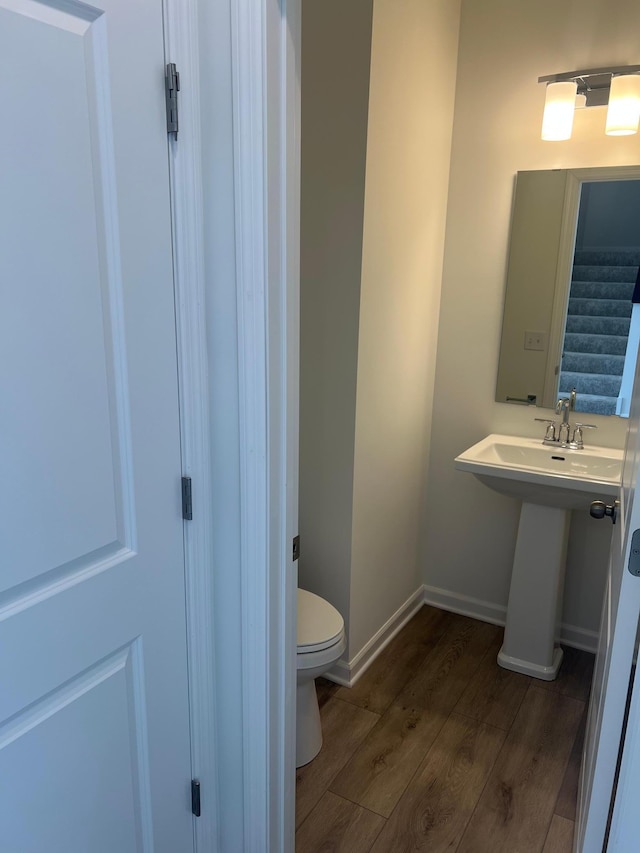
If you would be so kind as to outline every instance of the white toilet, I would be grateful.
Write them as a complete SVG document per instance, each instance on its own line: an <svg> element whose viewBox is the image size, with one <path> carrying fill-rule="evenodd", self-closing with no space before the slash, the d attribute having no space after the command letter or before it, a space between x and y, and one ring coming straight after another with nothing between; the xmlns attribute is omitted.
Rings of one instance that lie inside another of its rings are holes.
<svg viewBox="0 0 640 853"><path fill-rule="evenodd" d="M297 639L297 702L296 735L296 767L300 767L311 761L318 753L322 745L322 730L314 680L328 670L340 658L346 647L346 641L343 618L335 608L321 597L298 588Z"/></svg>

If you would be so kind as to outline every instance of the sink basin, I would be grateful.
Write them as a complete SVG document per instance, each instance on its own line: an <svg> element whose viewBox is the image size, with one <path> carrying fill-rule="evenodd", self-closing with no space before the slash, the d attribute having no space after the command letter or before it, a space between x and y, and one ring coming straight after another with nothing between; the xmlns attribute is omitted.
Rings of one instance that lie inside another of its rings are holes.
<svg viewBox="0 0 640 853"><path fill-rule="evenodd" d="M567 509L585 508L596 498L617 496L620 486L623 452L617 449L594 447L576 450L549 447L542 444L541 440L492 434L457 456L454 467L474 474L481 482L498 492L532 503Z"/></svg>

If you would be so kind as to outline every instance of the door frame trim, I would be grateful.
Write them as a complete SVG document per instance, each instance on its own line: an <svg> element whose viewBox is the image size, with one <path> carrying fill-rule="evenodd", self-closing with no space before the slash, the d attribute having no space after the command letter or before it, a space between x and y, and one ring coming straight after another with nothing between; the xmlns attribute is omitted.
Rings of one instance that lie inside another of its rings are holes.
<svg viewBox="0 0 640 853"><path fill-rule="evenodd" d="M216 755L216 704L214 640L213 547L210 519L213 508L211 465L208 364L204 305L206 285L204 269L202 176L201 157L198 22L197 0L163 0L165 44L165 62L175 62L187 83L180 95L180 128L178 141L169 140L169 160L179 394L182 475L191 477L196 506L192 521L183 522L184 538L186 604L192 775L201 781L201 817L193 819L195 849L204 853L218 850L218 803Z"/></svg>
<svg viewBox="0 0 640 853"><path fill-rule="evenodd" d="M293 853L295 815L295 725L297 580L291 545L297 530L298 408L299 156L299 0L235 0L231 4L234 166L240 422L241 571L244 807L244 850L248 853Z"/></svg>
<svg viewBox="0 0 640 853"><path fill-rule="evenodd" d="M297 529L299 226L300 0L234 0L230 1L233 90L234 176L240 420L241 620L242 738L244 850L248 853L293 853L295 820L296 568L289 546ZM195 848L202 853L219 850L219 809L215 744L225 733L217 730L213 629L217 615L213 593L214 553L210 525L216 487L211 474L209 387L205 314L205 294L199 79L198 0L164 0L166 61L175 62L187 83L180 95L180 142L170 144L177 337L183 474L191 476L196 508L193 521L185 523L185 560L193 773L204 780L202 817L194 821Z"/></svg>

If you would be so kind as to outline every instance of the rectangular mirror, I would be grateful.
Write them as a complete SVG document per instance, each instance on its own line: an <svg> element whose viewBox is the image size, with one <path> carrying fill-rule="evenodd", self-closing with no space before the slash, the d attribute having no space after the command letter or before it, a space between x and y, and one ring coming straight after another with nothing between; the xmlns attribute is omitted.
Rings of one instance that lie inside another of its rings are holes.
<svg viewBox="0 0 640 853"><path fill-rule="evenodd" d="M576 411L627 416L640 336L640 167L606 167L602 168L518 172L513 213L501 344L495 400L554 408L558 399L577 389Z"/></svg>

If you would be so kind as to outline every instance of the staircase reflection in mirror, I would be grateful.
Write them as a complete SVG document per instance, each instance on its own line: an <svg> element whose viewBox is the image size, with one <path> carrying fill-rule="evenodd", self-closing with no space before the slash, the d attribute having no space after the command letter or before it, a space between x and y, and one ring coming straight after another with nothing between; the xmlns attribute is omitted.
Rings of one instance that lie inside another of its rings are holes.
<svg viewBox="0 0 640 853"><path fill-rule="evenodd" d="M576 411L604 414L628 414L628 400L631 389L622 388L632 315L632 299L640 263L640 251L599 251L577 250L575 254L568 307L559 385L559 396L566 396L574 387L578 393ZM637 344L633 351L634 360L630 372L632 380ZM636 316L634 326L640 318ZM637 338L637 333L630 338Z"/></svg>

